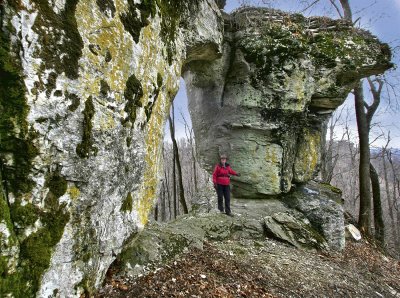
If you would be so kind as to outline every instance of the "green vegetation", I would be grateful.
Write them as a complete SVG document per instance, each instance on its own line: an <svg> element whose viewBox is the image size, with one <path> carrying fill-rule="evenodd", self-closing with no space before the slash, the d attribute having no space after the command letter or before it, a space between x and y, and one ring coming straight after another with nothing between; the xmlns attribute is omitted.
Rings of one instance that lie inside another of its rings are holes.
<svg viewBox="0 0 400 298"><path fill-rule="evenodd" d="M109 91L110 93L110 87L105 80L101 80L100 83L100 95L104 97L106 97L108 93Z"/></svg>
<svg viewBox="0 0 400 298"><path fill-rule="evenodd" d="M132 138L131 137L127 137L126 139L126 143L128 148L131 146Z"/></svg>
<svg viewBox="0 0 400 298"><path fill-rule="evenodd" d="M342 190L328 183L320 183L320 187L321 186L334 193L342 195L340 194L342 194Z"/></svg>
<svg viewBox="0 0 400 298"><path fill-rule="evenodd" d="M79 0L66 0L65 8L57 15L49 5L49 1L45 0L33 0L39 11L33 29L39 36L39 42L42 47L40 53L44 64L42 66L43 69L54 69L58 74L65 73L67 77L74 79L78 77L78 63L83 46L83 42L78 31L75 16L75 12L76 6ZM49 30L50 27L54 29L50 33ZM65 33L65 38L61 37Z"/></svg>
<svg viewBox="0 0 400 298"><path fill-rule="evenodd" d="M120 210L124 212L131 212L133 208L133 199L131 193L132 192L129 192L122 205Z"/></svg>
<svg viewBox="0 0 400 298"><path fill-rule="evenodd" d="M290 28L293 30L285 29L280 23L267 22L261 30L261 36L256 36L250 35L240 40L238 47L244 52L246 60L256 64L259 70L256 75L258 80L262 80L275 69L281 69L284 64L288 61L297 59L308 50L308 46L306 37L298 33L301 29L297 27Z"/></svg>
<svg viewBox="0 0 400 298"><path fill-rule="evenodd" d="M139 42L140 32L142 28L147 26L150 23L148 19L150 16L154 18L156 11L156 2L153 0L144 0L138 4L131 0L128 4L129 9L127 13L122 14L120 17L123 24L125 28L132 36L135 42L137 43ZM137 15L136 10L140 10L140 16Z"/></svg>
<svg viewBox="0 0 400 298"><path fill-rule="evenodd" d="M44 210L41 210L32 204L28 202L23 205L21 199L17 199L15 203L11 205L9 209L2 191L0 199L1 214L0 220L5 220L11 232L13 232L13 226L22 232L16 234L20 242L19 266L15 272L9 273L5 256L0 258L0 272L1 276L0 283L1 287L0 296L3 297L10 293L15 297L34 297L39 288L41 277L49 265L54 246L58 243L62 236L66 224L69 220L69 214L65 209L65 204L59 204L58 198L65 193L67 184L65 179L58 172L48 176L45 185L49 188L49 192L46 198ZM39 219L43 226L26 238L23 232L28 226L32 226ZM13 234L10 238L13 240Z"/></svg>
<svg viewBox="0 0 400 298"><path fill-rule="evenodd" d="M69 111L73 112L79 107L80 103L80 98L75 94L66 92L66 99L72 100L71 101L71 103L69 107L68 108Z"/></svg>
<svg viewBox="0 0 400 298"><path fill-rule="evenodd" d="M2 176L5 181L5 186L8 192L12 192L17 197L30 191L35 184L28 176L31 169L32 160L39 153L32 142L35 137L35 131L29 128L26 120L29 110L25 96L26 89L22 77L20 61L12 52L8 33L13 32L12 25L2 27L0 38L0 116L0 155L3 159L6 155L12 158L12 167L5 163L2 168ZM12 50L18 52L17 47Z"/></svg>
<svg viewBox="0 0 400 298"><path fill-rule="evenodd" d="M371 54L371 51L375 51L379 59L386 61L391 52L384 47L381 49L376 49L376 42L373 37L369 37L369 33L354 29L346 24L341 24L325 18L312 18L312 28L318 28L316 33L310 33L309 28L309 24L303 16L297 15L289 15L283 18L283 23L271 22L260 23L258 29L248 29L248 34L243 37L238 43L238 47L244 54L247 61L253 63L257 66L257 70L251 79L254 86L261 84L268 79L268 75L279 70L290 75L291 68L284 68L285 65L290 65L290 61L297 61L299 58L310 59L316 67L333 68L340 64L342 69L342 75L338 77L346 76L343 81L353 80L358 75L351 71L361 66ZM254 30L258 31L262 34L254 34Z"/></svg>
<svg viewBox="0 0 400 298"><path fill-rule="evenodd" d="M76 146L76 154L82 158L88 158L91 154L96 155L98 149L93 146L92 131L93 126L92 119L95 113L92 96L90 96L85 103L85 108L83 112L84 117L83 124L83 129L82 142Z"/></svg>
<svg viewBox="0 0 400 298"><path fill-rule="evenodd" d="M141 83L136 77L136 76L132 74L128 79L126 83L126 87L124 92L124 96L127 102L124 109L125 111L128 115L124 122L131 121L129 122L134 123L136 119L136 108L142 106L141 99L143 95L143 91Z"/></svg>
<svg viewBox="0 0 400 298"><path fill-rule="evenodd" d="M113 0L96 0L96 2L101 12L103 12L103 14L107 15L106 12L109 11L111 12L111 17L114 17L116 10Z"/></svg>
<svg viewBox="0 0 400 298"><path fill-rule="evenodd" d="M26 203L23 207L21 204L21 200L17 198L17 200L12 206L10 214L11 218L15 226L20 228L23 229L34 224L37 220L39 217L39 211L37 207L30 203Z"/></svg>
<svg viewBox="0 0 400 298"><path fill-rule="evenodd" d="M172 60L176 51L175 43L176 33L179 26L185 26L181 22L184 16L188 16L198 4L198 0L187 2L188 1L172 0L143 0L141 3L137 4L132 1L128 1L129 8L128 12L121 15L121 20L125 28L132 36L135 42L139 43L140 33L141 29L149 24L148 18L156 16L157 6L159 9L159 13L161 16L161 37L166 46L167 52L167 58L170 65L172 64ZM136 13L136 9L140 11L140 18Z"/></svg>

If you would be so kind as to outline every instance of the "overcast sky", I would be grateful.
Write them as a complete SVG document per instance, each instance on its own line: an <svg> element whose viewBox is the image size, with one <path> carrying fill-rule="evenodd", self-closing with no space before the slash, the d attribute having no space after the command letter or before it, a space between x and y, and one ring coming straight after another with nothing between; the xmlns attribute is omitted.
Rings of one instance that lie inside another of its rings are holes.
<svg viewBox="0 0 400 298"><path fill-rule="evenodd" d="M354 20L359 19L357 25L372 32L381 40L388 43L395 50L394 61L396 64L400 64L399 58L400 34L400 0L350 0ZM396 100L395 95L391 94L390 97L391 106L389 106L389 96L385 95L375 118L375 123L373 131L371 134L371 141L374 140L373 146L383 146L386 142L385 137L377 137L380 135L387 134L390 129L391 142L389 147L393 147L400 148L400 111L396 107ZM250 4L254 6L266 6L291 12L300 12L305 6L300 4L303 1L293 0L287 0L261 1L255 0L249 1L227 0L225 11L230 12L240 6L240 3ZM179 91L174 101L175 105L177 135L178 139L185 136L181 112L185 117L190 124L190 117L188 112L186 92L183 79L181 79ZM336 10L328 5L329 0L321 0L320 4L302 13L306 16L321 15L326 15L335 18L339 17ZM342 111L342 115L347 115L352 132L353 140L357 139L354 110L353 105L353 96L350 94L343 106L338 109ZM400 94L400 71L397 69L391 79L392 82L399 84L398 89ZM340 128L336 130L337 139L342 136L342 131ZM166 128L166 140L170 137ZM398 97L399 104L400 106L400 97Z"/></svg>

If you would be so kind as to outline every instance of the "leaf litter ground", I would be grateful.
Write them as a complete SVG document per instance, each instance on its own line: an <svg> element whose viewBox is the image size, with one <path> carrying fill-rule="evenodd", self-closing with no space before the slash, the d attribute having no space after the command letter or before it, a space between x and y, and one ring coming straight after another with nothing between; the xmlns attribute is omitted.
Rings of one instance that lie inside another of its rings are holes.
<svg viewBox="0 0 400 298"><path fill-rule="evenodd" d="M400 262L382 254L372 245L365 241L357 242L348 242L344 251L340 253L328 253L300 250L276 241L266 239L265 241L255 241L249 240L214 242L205 243L203 250L193 249L170 262L144 275L134 278L121 275L118 266L111 267L109 271L103 288L97 293L96 297L256 297L400 297Z"/></svg>

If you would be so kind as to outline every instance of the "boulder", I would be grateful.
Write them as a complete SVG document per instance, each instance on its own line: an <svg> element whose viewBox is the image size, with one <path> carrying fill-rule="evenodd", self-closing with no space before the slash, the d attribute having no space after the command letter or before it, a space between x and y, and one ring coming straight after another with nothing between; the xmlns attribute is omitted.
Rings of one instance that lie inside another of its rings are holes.
<svg viewBox="0 0 400 298"><path fill-rule="evenodd" d="M317 248L318 249L326 249L327 245L326 240L313 229L308 221L304 217L299 219L290 213L277 213L272 216L264 217L264 223L265 231L267 236L292 245L298 248L307 249Z"/></svg>
<svg viewBox="0 0 400 298"><path fill-rule="evenodd" d="M345 223L343 206L341 200L341 191L338 189L329 185L311 181L306 184L297 187L283 198L285 204L290 208L298 211L302 213L312 226L325 240L330 249L339 251L345 248Z"/></svg>

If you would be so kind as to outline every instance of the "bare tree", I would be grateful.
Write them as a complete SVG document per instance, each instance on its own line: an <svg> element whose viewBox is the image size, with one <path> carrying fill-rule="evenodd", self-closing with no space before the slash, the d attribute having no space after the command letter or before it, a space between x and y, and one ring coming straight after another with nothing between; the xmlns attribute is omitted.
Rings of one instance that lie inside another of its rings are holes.
<svg viewBox="0 0 400 298"><path fill-rule="evenodd" d="M191 149L191 153L193 170L193 174L195 191L197 194L198 190L198 185L197 170L197 166L196 149L195 144L194 133L193 129L188 123L185 117L181 111L181 116L183 120L183 125L184 123L186 137L190 144Z"/></svg>
<svg viewBox="0 0 400 298"><path fill-rule="evenodd" d="M187 214L188 212L188 208L185 199L185 195L184 191L182 173L182 169L179 156L179 152L177 142L175 136L175 128L174 123L170 115L168 119L170 121L169 122L171 138L173 145L174 159L175 161L178 174L178 178L179 194L180 202L183 208L184 213ZM174 108L172 111L173 115L174 113Z"/></svg>

